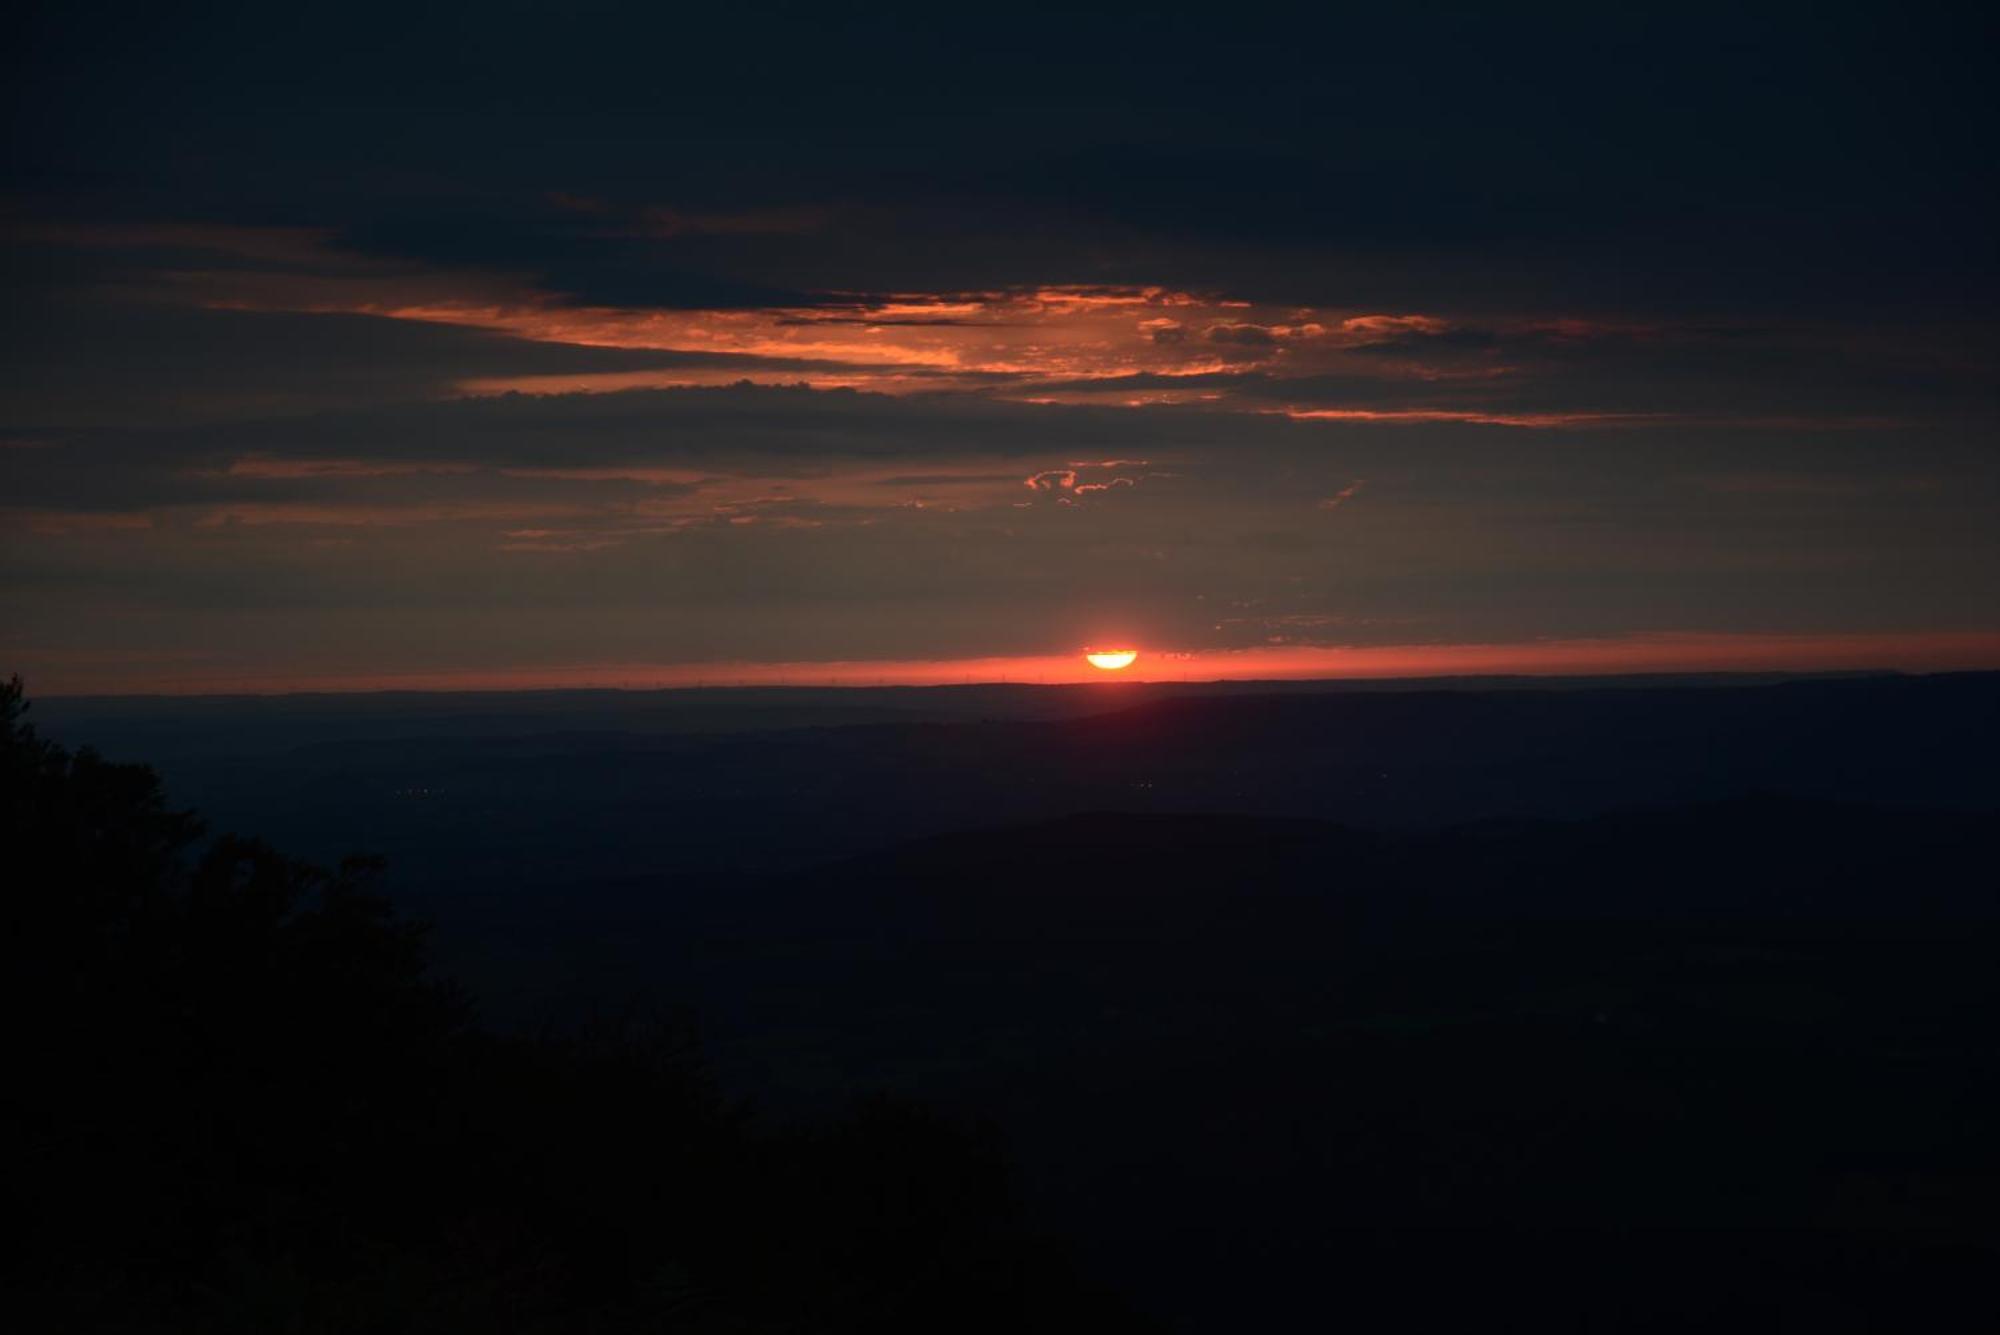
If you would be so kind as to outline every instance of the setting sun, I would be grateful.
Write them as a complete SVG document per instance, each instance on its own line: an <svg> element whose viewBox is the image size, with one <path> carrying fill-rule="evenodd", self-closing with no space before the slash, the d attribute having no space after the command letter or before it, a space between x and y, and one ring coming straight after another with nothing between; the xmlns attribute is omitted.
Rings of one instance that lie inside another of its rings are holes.
<svg viewBox="0 0 2000 1335"><path fill-rule="evenodd" d="M1114 671L1124 669L1133 663L1137 656L1136 650L1125 649L1121 650L1093 651L1085 655L1087 661L1094 667L1108 671Z"/></svg>

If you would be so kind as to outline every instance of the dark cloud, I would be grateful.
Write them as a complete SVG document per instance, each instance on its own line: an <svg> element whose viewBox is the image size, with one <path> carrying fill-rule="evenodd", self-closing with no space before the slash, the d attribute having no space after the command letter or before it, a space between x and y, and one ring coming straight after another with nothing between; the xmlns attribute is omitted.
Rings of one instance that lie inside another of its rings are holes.
<svg viewBox="0 0 2000 1335"><path fill-rule="evenodd" d="M163 429L82 431L55 448L0 451L0 474L15 505L84 509L118 509L253 495L261 485L225 476L230 464L246 458L505 469L571 470L654 465L757 474L828 475L864 464L891 465L905 478L909 462L1130 456L1135 440L1173 448L1207 448L1219 441L1296 436L1294 424L1279 420L1227 425L1204 413L1133 415L1128 409L1005 403L968 396L889 397L852 391L739 385L711 388L545 396L511 394L451 401L419 401L266 420L232 421Z"/></svg>
<svg viewBox="0 0 2000 1335"><path fill-rule="evenodd" d="M529 272L583 301L719 306L936 282L1132 281L1219 285L1281 300L1335 301L1386 267L1404 290L1541 292L1554 303L1971 303L1993 292L1991 102L1978 55L1992 48L1993 16L1973 6L1889 14L1878 6L1395 8L1215 18L1211 11L1021 11L1005 26L935 8L834 16L811 6L695 11L630 6L437 6L286 11L224 4L164 21L155 9L37 5L15 50L16 194L73 197L96 213L332 224L364 252ZM662 226L635 238L621 224L650 212L661 219L764 218L761 227Z"/></svg>
<svg viewBox="0 0 2000 1335"><path fill-rule="evenodd" d="M254 417L436 396L466 379L679 369L752 369L771 374L815 368L816 362L707 353L605 348L531 341L483 330L361 315L192 309L155 302L96 300L73 294L14 304L0 320L6 371L0 386L0 426L30 434L88 426Z"/></svg>
<svg viewBox="0 0 2000 1335"><path fill-rule="evenodd" d="M1206 328L1203 336L1210 343L1256 348L1269 348L1277 345L1278 339L1272 330L1255 324L1239 323L1219 323Z"/></svg>
<svg viewBox="0 0 2000 1335"><path fill-rule="evenodd" d="M932 487L946 485L972 483L1009 483L1017 480L1018 473L980 473L966 474L933 473L892 476L877 479L875 485L886 487Z"/></svg>
<svg viewBox="0 0 2000 1335"><path fill-rule="evenodd" d="M346 227L336 239L337 246L361 256L416 261L447 268L530 275L539 289L578 304L644 306L672 309L745 309L812 306L824 299L820 294L702 267L701 247L637 217L624 219L580 218L562 211L536 215L536 201L526 201L527 212L470 207L446 216L403 216Z"/></svg>
<svg viewBox="0 0 2000 1335"><path fill-rule="evenodd" d="M1697 629L1990 627L1997 502L1992 12L1834 4L1516 7L1432 5L1230 13L1204 9L865 7L491 3L430 5L31 5L8 51L6 380L0 390L1 618L21 654L171 652L332 664L351 654L509 663L571 657L842 657L1047 649L1111 618L1163 644L1246 643L1306 629L1457 640ZM1087 321L1037 312L1035 292L1104 303ZM759 383L635 390L649 374Z"/></svg>
<svg viewBox="0 0 2000 1335"><path fill-rule="evenodd" d="M1488 353L1498 348L1503 338L1495 330L1465 327L1446 327L1433 330L1417 328L1395 330L1353 345L1351 351L1361 355L1413 357L1428 360L1457 356Z"/></svg>
<svg viewBox="0 0 2000 1335"><path fill-rule="evenodd" d="M829 656L1042 651L1112 609L1158 642L1198 646L1256 642L1269 619L1338 618L1360 640L1587 635L1676 627L1755 629L1979 624L1978 588L1953 572L1993 567L2000 475L1965 443L1908 443L1892 432L1827 437L1794 431L1524 432L1488 427L1325 424L1166 409L1085 409L742 388L415 405L294 422L140 434L7 458L9 498L47 508L10 526L9 617L45 636L88 638L85 609L117 605L179 610L161 643L233 644L309 613L396 650L422 615L425 636L464 629L464 651L541 661L584 645L597 654ZM455 454L451 469L265 476L230 474L223 460L356 460L407 466ZM968 488L955 503L920 509L907 504L909 485ZM97 501L109 526L67 518L60 487ZM1103 485L1072 506L1026 503L1040 474L1054 496ZM503 634L481 616L498 588L515 623ZM962 468L880 472L881 462L963 460ZM647 480L643 465L680 466L677 478ZM997 454L1019 460L1018 472L981 464ZM1320 503L1346 491L1334 524Z"/></svg>

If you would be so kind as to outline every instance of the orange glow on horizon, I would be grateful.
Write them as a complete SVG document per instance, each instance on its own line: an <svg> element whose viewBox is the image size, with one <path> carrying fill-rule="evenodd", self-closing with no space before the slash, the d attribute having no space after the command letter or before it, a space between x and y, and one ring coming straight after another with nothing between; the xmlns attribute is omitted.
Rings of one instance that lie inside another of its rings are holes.
<svg viewBox="0 0 2000 1335"><path fill-rule="evenodd" d="M1871 671L1937 672L2000 669L2000 631L1908 633L1726 634L1667 632L1612 638L1495 643L1269 647L1152 654L1144 674L1124 679L1159 683L1223 681L1414 678L1493 675L1574 676L1656 673ZM43 695L531 690L548 689L655 689L748 686L937 686L973 684L1065 685L1104 681L1106 673L1076 654L931 660L556 664L470 670L444 668L393 672L219 671L197 677L176 673L179 663L118 668L56 656L20 665Z"/></svg>

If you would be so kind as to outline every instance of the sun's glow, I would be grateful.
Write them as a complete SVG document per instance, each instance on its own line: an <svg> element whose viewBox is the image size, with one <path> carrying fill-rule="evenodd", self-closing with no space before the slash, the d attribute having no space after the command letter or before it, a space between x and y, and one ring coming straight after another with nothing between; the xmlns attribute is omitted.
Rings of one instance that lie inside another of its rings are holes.
<svg viewBox="0 0 2000 1335"><path fill-rule="evenodd" d="M1087 661L1094 667L1108 671L1122 670L1135 662L1138 653L1133 649L1120 650L1094 651L1085 655Z"/></svg>

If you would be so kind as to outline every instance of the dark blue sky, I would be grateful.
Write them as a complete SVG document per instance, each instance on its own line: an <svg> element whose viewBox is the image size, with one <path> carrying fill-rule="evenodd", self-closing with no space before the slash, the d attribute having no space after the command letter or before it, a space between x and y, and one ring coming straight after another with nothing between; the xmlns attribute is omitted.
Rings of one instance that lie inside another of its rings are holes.
<svg viewBox="0 0 2000 1335"><path fill-rule="evenodd" d="M973 659L1060 654L1115 638L1226 670L1244 654L1426 646L1614 646L1705 645L1715 659L1955 664L1995 654L2000 476L1995 454L1992 19L1975 10L1775 6L944 10L574 5L118 7L35 6L9 50L7 381L0 392L4 653L44 690L329 682L735 661Z"/></svg>

